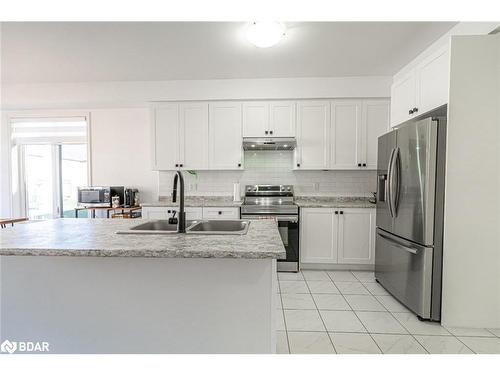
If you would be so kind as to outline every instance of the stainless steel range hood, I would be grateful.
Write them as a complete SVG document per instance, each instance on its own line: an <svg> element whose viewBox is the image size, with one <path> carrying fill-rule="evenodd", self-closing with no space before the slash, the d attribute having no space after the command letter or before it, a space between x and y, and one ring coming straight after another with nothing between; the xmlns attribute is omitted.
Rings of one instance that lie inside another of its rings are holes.
<svg viewBox="0 0 500 375"><path fill-rule="evenodd" d="M243 140L243 149L246 150L293 150L296 146L296 138L286 138L282 137L272 138L262 138L244 137Z"/></svg>

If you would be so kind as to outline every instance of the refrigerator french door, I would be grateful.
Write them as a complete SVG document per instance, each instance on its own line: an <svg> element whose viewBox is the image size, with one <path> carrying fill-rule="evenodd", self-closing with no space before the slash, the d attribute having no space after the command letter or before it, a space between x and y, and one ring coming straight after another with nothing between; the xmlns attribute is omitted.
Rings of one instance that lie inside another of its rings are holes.
<svg viewBox="0 0 500 375"><path fill-rule="evenodd" d="M407 124L380 137L378 145L377 190L377 234L376 241L375 274L377 281L394 296L422 319L440 320L442 259L442 230L444 195L444 179L446 122L444 118L428 118Z"/></svg>

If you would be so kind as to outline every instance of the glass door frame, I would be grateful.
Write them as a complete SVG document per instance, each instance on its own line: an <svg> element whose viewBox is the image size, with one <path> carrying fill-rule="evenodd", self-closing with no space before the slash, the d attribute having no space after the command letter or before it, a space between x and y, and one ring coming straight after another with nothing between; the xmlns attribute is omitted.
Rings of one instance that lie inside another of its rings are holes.
<svg viewBox="0 0 500 375"><path fill-rule="evenodd" d="M25 160L26 146L35 145L46 146L51 147L52 179L52 218L60 218L64 217L63 197L62 158L62 147L65 145L83 145L83 143L57 143L35 144L24 144L18 146L19 174L19 178L21 182L20 187L20 191L22 199L22 203L21 208L25 217L28 217L29 211L26 174ZM90 178L90 166L88 150L88 144L86 145L87 153L87 181L90 186L89 176Z"/></svg>
<svg viewBox="0 0 500 375"><path fill-rule="evenodd" d="M45 121L51 119L57 120L61 118L80 118L84 120L86 124L86 136L87 164L87 184L92 187L92 160L91 113L87 111L60 109L62 110L36 110L4 111L2 119L7 125L5 134L7 139L11 139L12 129L12 124L20 119L38 121L36 120ZM8 215L14 217L27 217L26 202L26 194L24 174L24 157L22 149L24 145L10 142L10 150L8 154L6 166L9 172L7 176L7 189L9 196L7 207L10 213ZM63 143L67 145L72 143Z"/></svg>

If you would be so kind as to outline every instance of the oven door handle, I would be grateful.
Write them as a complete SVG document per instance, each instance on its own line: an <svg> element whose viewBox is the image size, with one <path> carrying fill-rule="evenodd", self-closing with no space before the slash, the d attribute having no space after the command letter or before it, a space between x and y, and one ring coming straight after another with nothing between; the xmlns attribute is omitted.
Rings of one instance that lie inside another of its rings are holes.
<svg viewBox="0 0 500 375"><path fill-rule="evenodd" d="M298 216L284 216L272 215L268 215L262 214L264 215L241 215L242 220L243 219L256 219L254 220L270 218L274 219L279 222L282 221L287 221L293 223L297 223L299 219L298 220Z"/></svg>

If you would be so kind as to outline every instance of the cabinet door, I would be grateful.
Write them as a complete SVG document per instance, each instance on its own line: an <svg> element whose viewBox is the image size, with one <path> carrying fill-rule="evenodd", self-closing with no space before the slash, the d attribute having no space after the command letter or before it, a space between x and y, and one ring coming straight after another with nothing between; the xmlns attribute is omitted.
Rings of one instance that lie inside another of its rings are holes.
<svg viewBox="0 0 500 375"><path fill-rule="evenodd" d="M374 264L375 219L375 209L342 208L338 210L343 214L336 215L339 221L338 228L339 237L338 254L338 264Z"/></svg>
<svg viewBox="0 0 500 375"><path fill-rule="evenodd" d="M157 220L165 220L167 219L172 215L168 213L168 207L142 207L141 212L142 210L142 218L144 219Z"/></svg>
<svg viewBox="0 0 500 375"><path fill-rule="evenodd" d="M270 128L269 125L269 104L266 102L244 102L242 106L242 112L243 134L244 137L264 137L269 135Z"/></svg>
<svg viewBox="0 0 500 375"><path fill-rule="evenodd" d="M296 131L295 132L296 124L296 109L295 102L291 101L274 101L269 103L269 127L272 136L281 137L295 137Z"/></svg>
<svg viewBox="0 0 500 375"><path fill-rule="evenodd" d="M300 213L301 217L300 230L300 255L302 263L337 263L337 216L331 208L303 208Z"/></svg>
<svg viewBox="0 0 500 375"><path fill-rule="evenodd" d="M242 169L242 112L240 103L232 102L217 102L209 104L209 168L215 170L232 170Z"/></svg>
<svg viewBox="0 0 500 375"><path fill-rule="evenodd" d="M189 170L204 170L208 169L208 148L209 144L208 115L208 103L192 102L194 103L182 103L180 106L180 151L179 149L180 156L179 161L182 169Z"/></svg>
<svg viewBox="0 0 500 375"><path fill-rule="evenodd" d="M186 219L187 220L201 220L203 216L202 211L202 207L185 207Z"/></svg>
<svg viewBox="0 0 500 375"><path fill-rule="evenodd" d="M329 143L330 121L330 101L301 101L297 103L297 147L295 153L295 162L294 169L327 169L329 166Z"/></svg>
<svg viewBox="0 0 500 375"><path fill-rule="evenodd" d="M408 112L416 106L416 86L415 71L413 70L399 80L394 82L391 88L391 125L394 126L398 125L414 116Z"/></svg>
<svg viewBox="0 0 500 375"><path fill-rule="evenodd" d="M240 212L239 208L235 207L203 207L203 219L208 219L229 220L240 219Z"/></svg>
<svg viewBox="0 0 500 375"><path fill-rule="evenodd" d="M361 148L362 140L362 123L361 119L362 107L362 100L334 100L332 104L330 140L331 149L330 154L330 169L356 169L362 166L362 152Z"/></svg>
<svg viewBox="0 0 500 375"><path fill-rule="evenodd" d="M179 162L179 106L176 102L170 104L166 104L153 108L153 114L152 118L153 126L152 136L153 152L153 170L174 170Z"/></svg>
<svg viewBox="0 0 500 375"><path fill-rule="evenodd" d="M390 111L390 105L389 100L381 99L375 99L371 100L363 100L362 131L363 136L362 139L362 150L363 154L362 163L366 163L366 169L377 169L377 155L378 137L389 131Z"/></svg>
<svg viewBox="0 0 500 375"><path fill-rule="evenodd" d="M448 101L449 77L449 48L446 46L430 56L417 66L416 71L416 94L417 92L416 106L418 110L417 114L425 113L447 103Z"/></svg>

